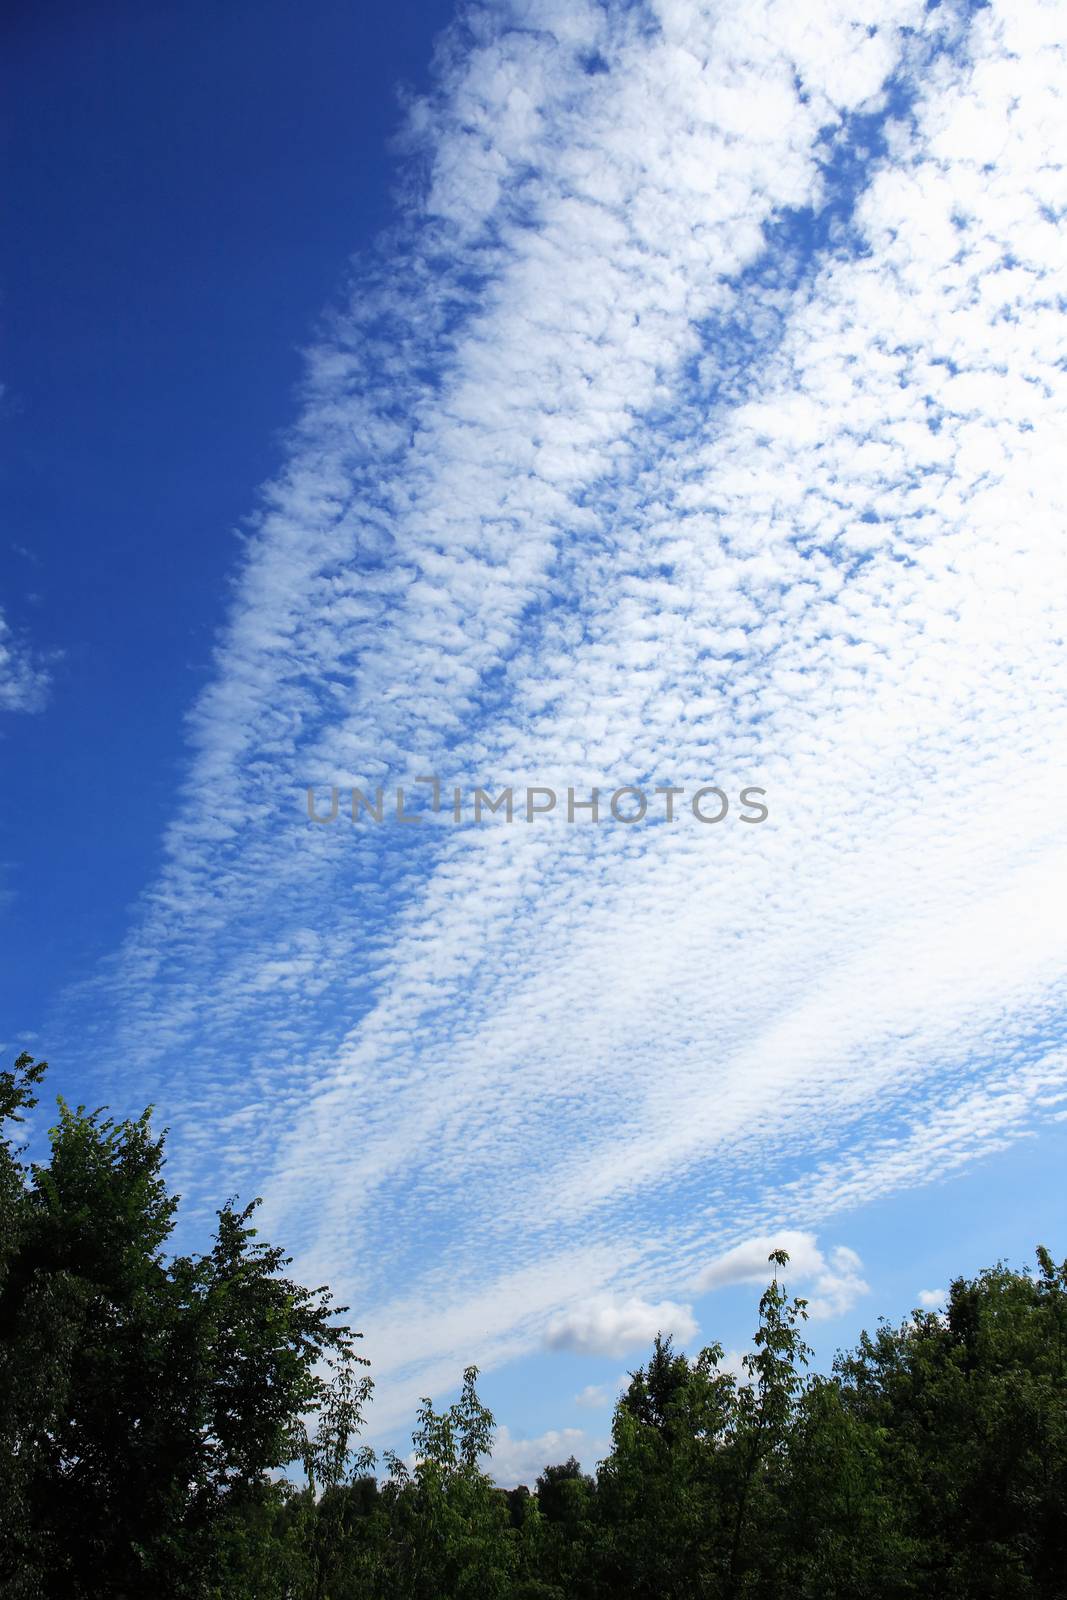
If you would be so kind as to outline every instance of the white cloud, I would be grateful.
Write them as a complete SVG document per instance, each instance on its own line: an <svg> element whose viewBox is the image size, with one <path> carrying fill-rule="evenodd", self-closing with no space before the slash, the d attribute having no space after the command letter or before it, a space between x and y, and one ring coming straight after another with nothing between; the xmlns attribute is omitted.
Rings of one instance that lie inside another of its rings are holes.
<svg viewBox="0 0 1067 1600"><path fill-rule="evenodd" d="M738 1384L748 1384L752 1382L751 1376L745 1364L745 1352L732 1349L725 1352L718 1365L718 1371L733 1376Z"/></svg>
<svg viewBox="0 0 1067 1600"><path fill-rule="evenodd" d="M937 1310L944 1306L948 1298L948 1289L925 1289L918 1292L918 1303L923 1307L930 1310Z"/></svg>
<svg viewBox="0 0 1067 1600"><path fill-rule="evenodd" d="M728 1250L711 1262L697 1277L695 1287L698 1292L705 1292L740 1283L766 1284L773 1274L802 1286L810 1318L821 1320L845 1314L870 1289L861 1276L862 1263L858 1255L847 1246L837 1245L824 1254L813 1233L796 1230L784 1230L776 1233L749 1239ZM779 1269L767 1261L771 1251L786 1250L789 1256L787 1267Z"/></svg>
<svg viewBox="0 0 1067 1600"><path fill-rule="evenodd" d="M544 1335L547 1348L593 1355L621 1355L639 1347L651 1344L657 1333L672 1334L683 1344L695 1335L697 1326L689 1307L666 1301L653 1304L638 1297L616 1300L600 1294L579 1303L550 1321Z"/></svg>
<svg viewBox="0 0 1067 1600"><path fill-rule="evenodd" d="M595 1472L596 1462L608 1453L610 1442L606 1439L593 1439L582 1430L571 1428L550 1430L532 1439L513 1438L507 1426L499 1426L495 1433L491 1459L487 1469L499 1487L509 1488L524 1483L533 1491L537 1478L547 1466L562 1464L572 1456L577 1458L587 1472Z"/></svg>
<svg viewBox="0 0 1067 1600"><path fill-rule="evenodd" d="M826 1264L815 1276L806 1297L809 1316L817 1321L842 1316L853 1307L861 1297L869 1293L869 1287L861 1275L862 1264L855 1252L844 1246L838 1246L830 1251Z"/></svg>
<svg viewBox="0 0 1067 1600"><path fill-rule="evenodd" d="M605 1385L587 1385L574 1398L574 1403L581 1408L596 1409L604 1409L613 1404L614 1396L610 1394Z"/></svg>
<svg viewBox="0 0 1067 1600"><path fill-rule="evenodd" d="M813 1233L786 1229L773 1234L757 1237L738 1244L714 1259L698 1277L695 1287L703 1292L741 1283L765 1284L778 1271L767 1259L774 1250L785 1250L789 1256L789 1273L805 1277L824 1268L825 1262Z"/></svg>

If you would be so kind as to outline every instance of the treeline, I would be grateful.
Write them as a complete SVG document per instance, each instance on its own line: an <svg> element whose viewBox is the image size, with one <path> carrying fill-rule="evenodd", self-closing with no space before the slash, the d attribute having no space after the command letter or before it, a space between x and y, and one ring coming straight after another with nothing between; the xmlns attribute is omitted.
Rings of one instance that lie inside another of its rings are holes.
<svg viewBox="0 0 1067 1600"><path fill-rule="evenodd" d="M308 1290L284 1276L288 1258L256 1238L251 1209L223 1208L211 1250L197 1257L167 1255L176 1204L162 1179L163 1147L145 1118L121 1123L62 1104L47 1165L27 1164L11 1128L34 1103L44 1067L25 1055L0 1082L0 1596L12 1600L168 1600L699 1600L869 1600L1067 1597L1067 1269L1039 1248L1034 1275L999 1266L953 1284L945 1314L917 1311L898 1328L882 1323L824 1377L807 1374L803 1301L788 1297L775 1273L787 1258L775 1253L744 1382L724 1370L718 1345L690 1359L660 1339L615 1406L610 1454L590 1476L574 1460L546 1468L532 1488L499 1489L484 1468L494 1426L468 1369L459 1400L441 1413L424 1401L413 1438L413 1468L387 1454L382 1475L357 1442L371 1388L355 1339L326 1288ZM301 1465L305 1488L280 1475Z"/></svg>

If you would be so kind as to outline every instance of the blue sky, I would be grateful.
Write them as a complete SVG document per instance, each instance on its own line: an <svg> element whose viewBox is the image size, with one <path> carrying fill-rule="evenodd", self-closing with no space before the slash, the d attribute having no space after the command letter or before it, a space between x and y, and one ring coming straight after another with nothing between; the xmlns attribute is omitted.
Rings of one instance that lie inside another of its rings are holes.
<svg viewBox="0 0 1067 1600"><path fill-rule="evenodd" d="M601 5L547 0L535 7L209 5L16 8L7 50L0 675L2 1044L47 1052L68 1096L159 1108L191 1240L224 1195L263 1193L265 1228L351 1303L375 1371L374 1442L401 1442L421 1393L444 1399L473 1359L501 1424L495 1470L509 1481L571 1451L595 1462L618 1381L660 1329L743 1354L770 1245L786 1242L821 1361L882 1311L899 1316L958 1272L1062 1240L1064 938L1064 313L1063 30L1056 6L681 0ZM400 784L421 821L347 821L348 795ZM475 786L516 792L517 817L469 818ZM614 820L607 799L628 784L651 797L644 822ZM721 824L700 823L688 800L714 784L733 802ZM431 807L424 773L468 797L463 822ZM308 821L307 787L342 796L335 824ZM565 795L597 787L604 815L568 822ZM535 784L560 795L553 813L525 822L522 797ZM765 790L767 820L747 827L737 797L747 784ZM655 789L684 791L671 823Z"/></svg>

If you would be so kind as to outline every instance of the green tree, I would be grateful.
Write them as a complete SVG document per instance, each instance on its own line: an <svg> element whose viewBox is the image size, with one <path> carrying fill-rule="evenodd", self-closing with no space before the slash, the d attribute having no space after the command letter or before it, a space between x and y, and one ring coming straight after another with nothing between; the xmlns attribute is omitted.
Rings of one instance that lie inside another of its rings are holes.
<svg viewBox="0 0 1067 1600"><path fill-rule="evenodd" d="M952 1284L946 1316L917 1311L897 1329L882 1323L874 1337L864 1334L856 1351L838 1360L836 1371L846 1409L876 1432L883 1490L892 1495L901 1538L906 1542L908 1585L899 1592L981 1600L1036 1596L1062 1600L1067 1588L1067 1263L1057 1266L1042 1247L1035 1277L1000 1265Z"/></svg>
<svg viewBox="0 0 1067 1600"><path fill-rule="evenodd" d="M476 1393L477 1367L465 1369L460 1399L444 1412L436 1413L430 1399L423 1398L413 1439L415 1461L412 1470L392 1452L384 1457L392 1475L383 1492L390 1515L388 1544L382 1561L380 1594L399 1600L503 1600L510 1596L518 1564L518 1543L506 1500L479 1466L480 1458L490 1452L495 1421Z"/></svg>
<svg viewBox="0 0 1067 1600"><path fill-rule="evenodd" d="M30 1207L23 1175L24 1146L13 1143L14 1130L38 1104L37 1090L47 1066L23 1053L10 1070L0 1071L0 1592L19 1600L37 1593L34 1572L37 1556L29 1495L42 1444L54 1415L56 1392L63 1388L76 1335L77 1299L75 1284L52 1281L50 1306L37 1307L38 1340L15 1340L15 1293L12 1276L17 1269L30 1223Z"/></svg>
<svg viewBox="0 0 1067 1600"><path fill-rule="evenodd" d="M765 1577L778 1571L770 1542L779 1520L775 1491L777 1465L787 1451L808 1352L799 1332L805 1313L803 1301L790 1300L775 1276L762 1298L753 1352L745 1358L745 1382L722 1370L722 1346L710 1345L692 1361L657 1336L649 1365L635 1373L615 1412L612 1453L600 1469L598 1500L602 1532L599 1556L600 1580L604 1594L680 1600L770 1593ZM776 1267L787 1264L785 1252L774 1252L769 1259Z"/></svg>
<svg viewBox="0 0 1067 1600"><path fill-rule="evenodd" d="M570 1457L566 1462L546 1467L538 1477L529 1519L524 1525L524 1552L528 1581L536 1575L542 1587L529 1589L528 1593L577 1600L594 1592L595 1548L597 1537L597 1480L584 1472L576 1458Z"/></svg>
<svg viewBox="0 0 1067 1600"><path fill-rule="evenodd" d="M280 1249L258 1242L251 1221L255 1206L221 1209L214 1244L205 1256L166 1257L177 1203L163 1181L163 1138L152 1135L149 1114L123 1123L60 1101L47 1164L26 1166L8 1139L0 1147L0 1196L5 1224L0 1272L0 1451L6 1464L0 1484L0 1592L23 1599L207 1595L218 1576L223 1534L239 1508L275 1506L284 1495L270 1477L304 1453L303 1417L329 1401L329 1380L317 1370L321 1361L353 1362L353 1336L325 1288L307 1289L282 1275L289 1261ZM44 1067L24 1055L0 1081L0 1111L8 1122L32 1106Z"/></svg>
<svg viewBox="0 0 1067 1600"><path fill-rule="evenodd" d="M776 1456L769 1476L770 1504L763 1536L773 1558L764 1564L760 1593L793 1597L797 1600L881 1600L914 1593L908 1575L914 1567L914 1550L900 1528L895 1499L886 1481L878 1429L847 1407L838 1382L821 1378L814 1380L799 1398L786 1449Z"/></svg>
<svg viewBox="0 0 1067 1600"><path fill-rule="evenodd" d="M440 1413L424 1399L413 1438L414 1465L387 1454L388 1482L372 1477L373 1454L356 1446L372 1385L327 1289L306 1289L285 1276L289 1258L256 1237L254 1207L223 1206L206 1254L170 1255L176 1204L163 1179L163 1145L146 1115L124 1123L60 1102L47 1162L29 1165L13 1135L35 1104L45 1065L23 1055L0 1079L0 1595L23 1600L533 1600L1063 1600L1067 1600L1067 1272L1042 1248L1032 1275L1000 1266L953 1283L946 1314L916 1311L897 1328L883 1322L822 1379L805 1376L804 1301L789 1298L777 1277L788 1258L779 1251L741 1379L724 1370L718 1344L691 1359L658 1336L647 1365L635 1371L614 1412L611 1452L591 1479L574 1458L544 1470L534 1492L498 1490L483 1469L494 1426L468 1367L458 1401ZM301 1463L307 1486L298 1491L283 1472Z"/></svg>
<svg viewBox="0 0 1067 1600"><path fill-rule="evenodd" d="M632 1374L630 1384L617 1405L613 1422L613 1449L598 1471L598 1580L602 1593L673 1600L690 1600L714 1593L716 1552L722 1541L721 1454L736 1404L734 1377L721 1370L722 1346L708 1346L693 1361L673 1349L671 1340L657 1336L649 1365Z"/></svg>
<svg viewBox="0 0 1067 1600"><path fill-rule="evenodd" d="M349 1358L338 1365L321 1400L314 1434L306 1434L302 1457L308 1483L306 1540L311 1570L308 1591L311 1600L332 1600L333 1595L362 1592L372 1579L377 1557L372 1531L376 1530L377 1482L368 1475L375 1458L371 1449L353 1450L352 1439L362 1429L365 1407L372 1393L372 1380Z"/></svg>
<svg viewBox="0 0 1067 1600"><path fill-rule="evenodd" d="M757 1593L768 1587L765 1573L779 1571L778 1557L768 1536L776 1521L774 1491L776 1472L789 1447L796 1406L803 1387L802 1369L811 1353L799 1330L807 1315L805 1300L791 1299L774 1274L759 1303L759 1322L752 1351L742 1359L748 1381L737 1385L733 1412L724 1441L719 1476L722 1480L725 1524L728 1531L722 1589L726 1600ZM774 1250L767 1259L774 1267L786 1267L789 1257L784 1250Z"/></svg>

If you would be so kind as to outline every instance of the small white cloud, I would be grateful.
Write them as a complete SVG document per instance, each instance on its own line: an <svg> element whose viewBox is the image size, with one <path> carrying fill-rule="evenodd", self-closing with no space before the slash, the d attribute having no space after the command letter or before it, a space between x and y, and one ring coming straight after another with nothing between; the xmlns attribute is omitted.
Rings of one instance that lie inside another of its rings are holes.
<svg viewBox="0 0 1067 1600"><path fill-rule="evenodd" d="M545 1342L549 1349L569 1350L584 1354L620 1355L633 1348L651 1343L657 1333L672 1334L683 1343L696 1336L697 1326L690 1307L669 1301L651 1303L634 1296L621 1301L602 1294L581 1302L551 1321L546 1331Z"/></svg>
<svg viewBox="0 0 1067 1600"><path fill-rule="evenodd" d="M574 1398L574 1403L579 1407L591 1409L603 1409L611 1403L612 1397L605 1385L588 1385L578 1394Z"/></svg>
<svg viewBox="0 0 1067 1600"><path fill-rule="evenodd" d="M842 1315L852 1308L862 1296L869 1292L869 1286L861 1276L862 1262L855 1252L844 1246L837 1246L830 1252L828 1262L816 1276L808 1300L808 1313L814 1320L821 1320Z"/></svg>
<svg viewBox="0 0 1067 1600"><path fill-rule="evenodd" d="M744 1364L745 1353L734 1349L725 1352L718 1364L718 1370L722 1373L733 1376L738 1384L751 1382L750 1376Z"/></svg>
<svg viewBox="0 0 1067 1600"><path fill-rule="evenodd" d="M804 1276L824 1265L814 1233L785 1230L775 1234L756 1237L732 1248L713 1260L697 1279L697 1289L702 1292L741 1283L766 1283L773 1270L768 1263L772 1251L782 1249L789 1254L791 1272L796 1276Z"/></svg>
<svg viewBox="0 0 1067 1600"><path fill-rule="evenodd" d="M497 1427L488 1471L498 1486L508 1488L523 1483L532 1488L537 1478L547 1466L564 1462L573 1456L580 1460L586 1471L593 1469L597 1460L607 1452L608 1441L591 1439L582 1429L570 1428L548 1431L532 1439L513 1438L508 1428L504 1425Z"/></svg>
<svg viewBox="0 0 1067 1600"><path fill-rule="evenodd" d="M809 1315L817 1321L845 1314L869 1288L862 1276L862 1263L857 1253L842 1244L824 1254L812 1232L783 1230L773 1235L759 1236L734 1247L711 1262L698 1277L695 1287L702 1292L742 1283L765 1283L773 1270L768 1259L773 1250L785 1250L789 1257L788 1276L806 1286Z"/></svg>
<svg viewBox="0 0 1067 1600"><path fill-rule="evenodd" d="M948 1297L948 1290L941 1288L935 1289L923 1289L918 1292L918 1301L921 1306L930 1310L935 1310L943 1306Z"/></svg>

